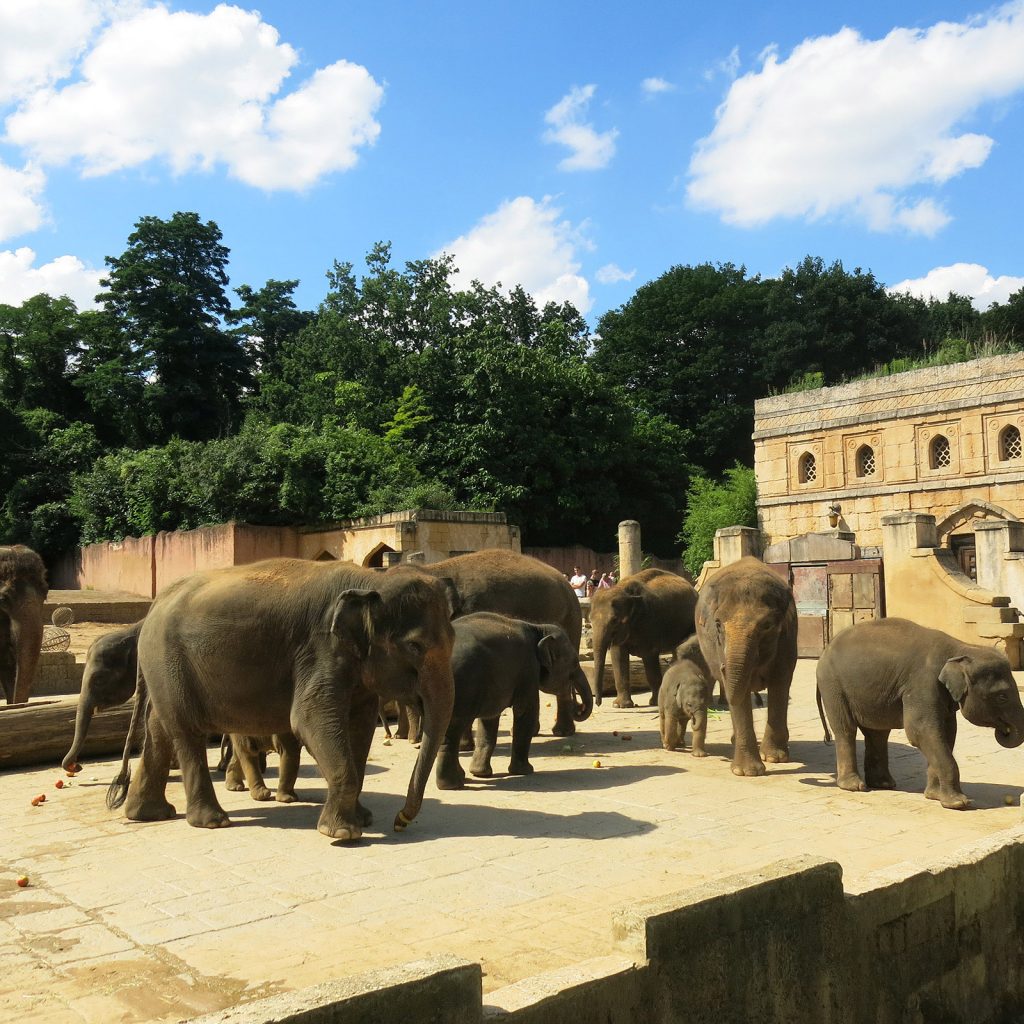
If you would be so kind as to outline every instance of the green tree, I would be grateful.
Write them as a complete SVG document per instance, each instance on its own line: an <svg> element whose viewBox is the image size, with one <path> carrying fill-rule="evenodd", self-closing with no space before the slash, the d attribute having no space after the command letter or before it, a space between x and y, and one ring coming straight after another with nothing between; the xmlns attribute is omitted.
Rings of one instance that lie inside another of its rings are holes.
<svg viewBox="0 0 1024 1024"><path fill-rule="evenodd" d="M150 215L138 221L122 256L105 258L110 274L100 282L106 289L97 298L117 322L153 378L145 392L161 437L205 438L227 433L237 421L241 393L250 372L240 340L221 326L231 307L226 294L229 250L221 244L221 232L213 221L202 223L196 213L177 212L168 221Z"/></svg>
<svg viewBox="0 0 1024 1024"><path fill-rule="evenodd" d="M293 293L299 284L298 280L279 281L270 279L259 291L243 284L235 290L241 301L241 306L228 312L225 317L226 322L235 326L234 334L241 340L255 369L262 375L273 377L279 374L281 354L284 344L312 321L312 314L298 309L294 302Z"/></svg>
<svg viewBox="0 0 1024 1024"><path fill-rule="evenodd" d="M718 481L698 472L693 475L686 497L686 513L678 540L684 545L682 556L686 568L696 578L705 562L713 557L713 541L716 530L732 526L757 526L755 473L753 469L737 463Z"/></svg>

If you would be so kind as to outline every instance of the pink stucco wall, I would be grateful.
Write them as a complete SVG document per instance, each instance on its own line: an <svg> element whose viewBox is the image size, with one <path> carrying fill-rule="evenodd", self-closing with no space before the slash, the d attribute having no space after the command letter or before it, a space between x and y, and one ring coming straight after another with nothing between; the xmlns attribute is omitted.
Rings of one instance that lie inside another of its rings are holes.
<svg viewBox="0 0 1024 1024"><path fill-rule="evenodd" d="M187 531L162 532L155 537L156 593L178 579L197 571L234 565L234 524L224 524Z"/></svg>
<svg viewBox="0 0 1024 1024"><path fill-rule="evenodd" d="M273 557L301 557L297 531L289 527L234 525L234 564L239 565Z"/></svg>
<svg viewBox="0 0 1024 1024"><path fill-rule="evenodd" d="M155 537L149 536L138 538L126 538L122 541L93 544L81 549L78 553L63 560L51 573L50 586L54 589L90 589L100 591L127 593L145 597L153 597L154 569L153 553Z"/></svg>

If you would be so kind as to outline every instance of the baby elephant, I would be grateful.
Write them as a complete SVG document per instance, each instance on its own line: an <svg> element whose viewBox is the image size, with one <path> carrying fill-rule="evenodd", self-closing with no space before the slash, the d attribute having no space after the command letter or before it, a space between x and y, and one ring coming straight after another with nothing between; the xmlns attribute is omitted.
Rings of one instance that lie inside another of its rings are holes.
<svg viewBox="0 0 1024 1024"><path fill-rule="evenodd" d="M496 742L500 715L507 707L513 709L512 750L509 773L515 775L529 774L534 770L528 759L530 745L539 723L539 696L540 690L571 702L578 669L578 652L563 629L556 624L534 624L487 611L461 617L452 622L455 633L452 661L455 689L453 713L438 756L436 775L438 789L456 789L464 786L466 774L459 762L459 742L465 728L477 718L474 755L469 769L472 775L483 778L492 777L491 758Z"/></svg>
<svg viewBox="0 0 1024 1024"><path fill-rule="evenodd" d="M136 688L138 636L142 626L141 621L133 625L112 631L94 641L88 651L77 709L75 733L72 745L62 762L65 769L76 763L85 742L94 711L117 706L131 699Z"/></svg>
<svg viewBox="0 0 1024 1024"><path fill-rule="evenodd" d="M232 755L226 767L225 784L229 791L244 791L247 787L253 800L266 801L273 799L283 803L290 803L297 800L294 788L298 774L301 745L292 733L269 736L246 736L238 734L230 734ZM261 760L269 752L276 752L280 758L277 791L273 794L266 785L261 771Z"/></svg>
<svg viewBox="0 0 1024 1024"><path fill-rule="evenodd" d="M823 653L817 667L820 714L822 701L836 736L837 781L840 788L853 791L895 788L888 766L888 739L891 729L905 729L908 740L923 753L928 763L925 796L950 809L966 809L970 803L960 788L959 768L952 754L956 735L958 707L970 723L995 730L996 741L1003 747L1018 747L1024 740L1024 709L1006 657L992 648L967 644L945 633L896 618L861 623L843 630ZM858 727L865 737L864 782L858 773L855 740Z"/></svg>
<svg viewBox="0 0 1024 1024"><path fill-rule="evenodd" d="M664 749L670 751L682 747L688 722L692 729L692 756L706 757L705 744L707 726L707 713L713 686L708 667L701 652L696 634L677 647L674 661L665 672L658 698L660 731Z"/></svg>

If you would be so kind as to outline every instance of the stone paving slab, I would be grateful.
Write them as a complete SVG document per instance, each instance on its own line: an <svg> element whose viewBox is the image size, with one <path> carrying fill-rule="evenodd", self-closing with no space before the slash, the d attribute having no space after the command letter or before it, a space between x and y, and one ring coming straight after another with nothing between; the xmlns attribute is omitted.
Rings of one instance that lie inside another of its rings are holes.
<svg viewBox="0 0 1024 1024"><path fill-rule="evenodd" d="M990 732L961 723L956 752L973 810L953 813L923 798L924 761L899 733L893 733L892 770L901 791L852 794L835 789L833 750L823 744L814 700L813 661L799 663L790 710L792 764L772 766L764 779L738 779L729 772L729 713L710 721L707 759L660 749L655 708L615 710L606 702L570 741L541 735L530 753L536 774L472 782L460 793L439 793L431 784L420 816L403 836L386 830L402 803L415 751L401 740L385 747L378 733L368 766L365 801L379 821L357 845L333 843L314 830L325 785L307 758L297 788L303 803L261 805L216 785L234 826L212 831L192 829L183 821L132 824L104 806L105 787L116 771L115 762L90 763L71 785L57 792L58 766L0 773L5 842L0 868L0 1021L132 1022L181 1020L243 1001L443 953L482 961L486 991L611 952L611 912L634 900L656 898L705 881L806 852L841 861L847 892L873 887L872 872L909 873L1020 823L1024 752L999 748ZM508 735L504 728L494 764L499 772L507 765ZM173 775L168 797L183 811L181 783ZM48 800L34 809L29 799L43 791ZM14 884L22 872L32 881L24 890ZM546 726L555 709L542 708Z"/></svg>

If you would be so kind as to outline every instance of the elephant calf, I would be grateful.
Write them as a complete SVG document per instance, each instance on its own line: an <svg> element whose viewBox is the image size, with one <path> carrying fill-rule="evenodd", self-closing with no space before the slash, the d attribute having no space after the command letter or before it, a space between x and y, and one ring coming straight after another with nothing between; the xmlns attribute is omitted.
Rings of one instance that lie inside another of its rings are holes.
<svg viewBox="0 0 1024 1024"><path fill-rule="evenodd" d="M891 729L905 729L908 740L924 754L928 764L925 795L949 809L966 809L969 799L961 792L959 770L952 753L957 729L957 708L973 724L994 729L998 744L1014 748L1024 742L1024 709L1006 657L995 649L967 644L943 632L897 618L861 623L843 630L822 654L817 669L820 714L822 701L836 736L837 784L844 790L892 789L896 786L888 768L888 739ZM855 742L858 727L865 737L864 782L858 773Z"/></svg>
<svg viewBox="0 0 1024 1024"><path fill-rule="evenodd" d="M706 757L705 744L707 726L707 713L713 685L708 667L701 652L697 637L693 636L676 649L675 659L664 675L658 697L660 732L664 749L671 751L683 745L687 723L692 723L692 756Z"/></svg>
<svg viewBox="0 0 1024 1024"><path fill-rule="evenodd" d="M297 800L294 788L298 774L301 745L292 733L267 736L248 736L237 734L230 734L232 754L226 768L225 785L229 791L244 791L247 787L253 800L266 801L273 799L283 803L290 803ZM271 752L278 753L280 761L276 794L271 792L265 783L261 768L261 758Z"/></svg>
<svg viewBox="0 0 1024 1024"><path fill-rule="evenodd" d="M472 775L483 778L492 776L491 758L496 742L500 715L507 707L513 709L511 774L530 774L534 770L528 759L530 744L538 726L540 690L571 702L578 669L578 652L564 630L556 624L535 624L484 611L454 620L455 638L452 655L455 695L451 720L440 749L435 778L439 789L456 789L464 786L466 774L459 762L460 737L473 720L477 719L474 755L469 769Z"/></svg>
<svg viewBox="0 0 1024 1024"><path fill-rule="evenodd" d="M141 620L133 625L112 631L96 639L88 650L77 711L75 732L72 745L62 762L65 769L76 763L85 742L94 711L120 705L132 698L136 688L138 639L142 624Z"/></svg>

